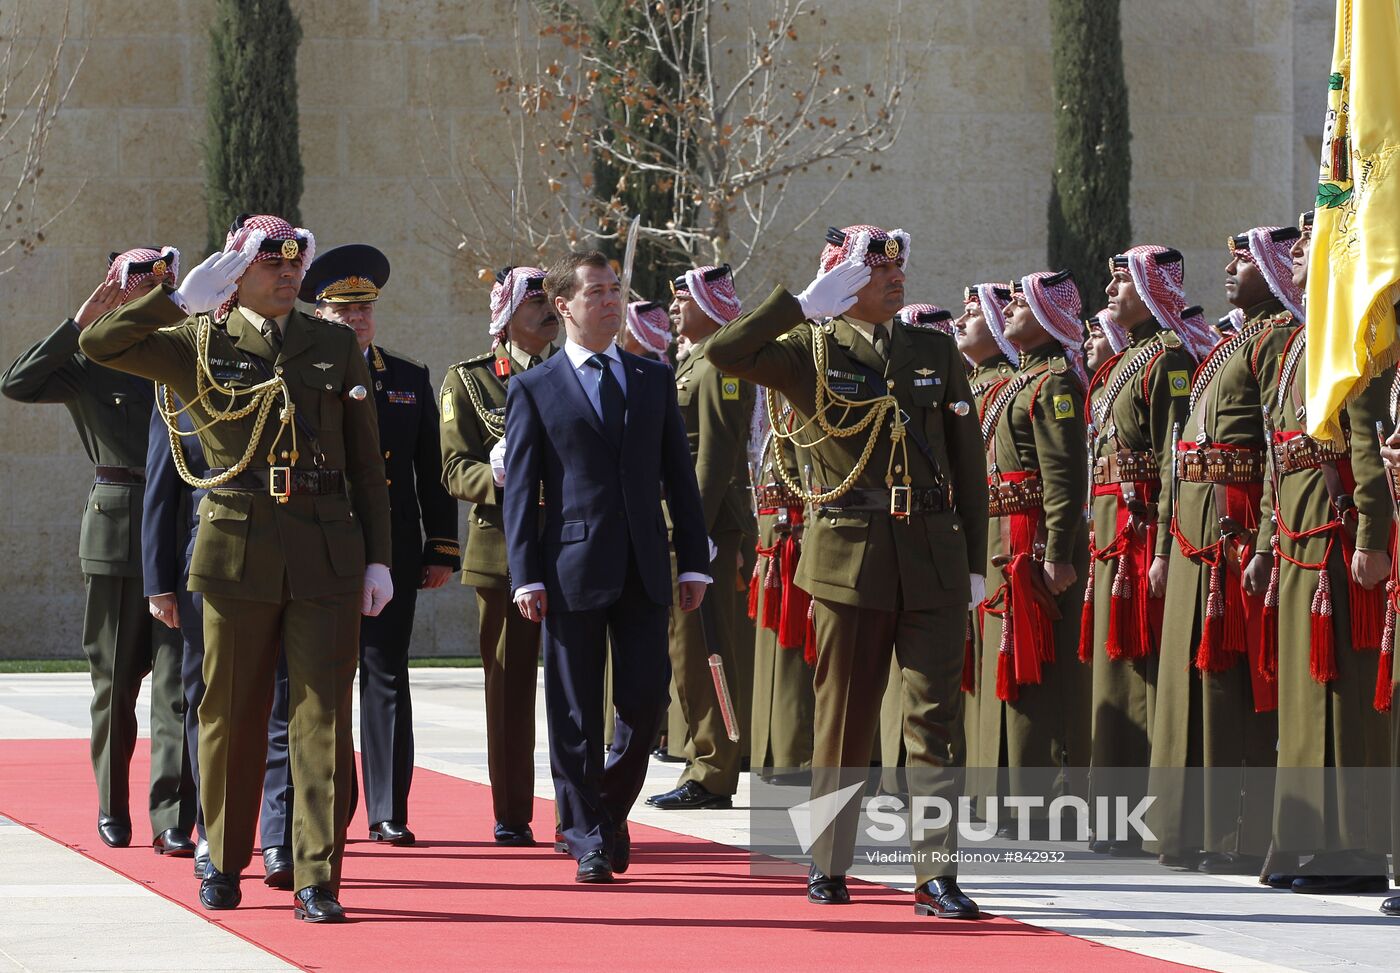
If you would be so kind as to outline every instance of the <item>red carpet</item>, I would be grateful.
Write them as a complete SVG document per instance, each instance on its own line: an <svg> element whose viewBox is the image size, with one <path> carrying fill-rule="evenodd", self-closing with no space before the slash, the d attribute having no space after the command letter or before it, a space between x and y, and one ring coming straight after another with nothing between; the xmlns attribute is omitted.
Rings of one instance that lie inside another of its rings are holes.
<svg viewBox="0 0 1400 973"><path fill-rule="evenodd" d="M147 846L110 850L95 836L96 805L85 740L0 742L0 813L85 855L303 969L339 971L432 970L706 971L861 970L973 969L1158 971L1184 968L1001 918L971 924L914 918L909 895L853 882L853 905L823 908L806 904L800 881L750 876L746 852L635 824L633 867L612 886L585 888L572 883L573 862L548 847L498 850L488 838L492 817L488 787L420 769L415 772L412 825L421 843L412 849L387 849L360 839L348 844L342 900L355 921L341 926L314 926L293 921L290 894L268 890L260 882L260 859L245 877L243 906L232 912L208 913L198 907L190 859L160 859ZM148 759L138 750L131 792L143 795ZM544 838L554 815L550 802L537 801L536 822ZM136 815L135 840L149 840L147 821ZM365 835L363 809L349 833Z"/></svg>

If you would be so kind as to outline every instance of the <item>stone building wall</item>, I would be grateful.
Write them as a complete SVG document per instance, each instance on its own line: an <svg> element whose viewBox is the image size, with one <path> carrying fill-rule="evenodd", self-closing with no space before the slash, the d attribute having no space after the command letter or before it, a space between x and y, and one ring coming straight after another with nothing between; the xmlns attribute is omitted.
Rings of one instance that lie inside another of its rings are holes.
<svg viewBox="0 0 1400 973"><path fill-rule="evenodd" d="M486 297L475 270L456 259L443 219L459 191L452 175L473 148L479 157L506 162L489 64L507 61L522 14L513 0L292 0L305 32L298 60L301 144L307 179L301 213L322 246L368 241L387 251L395 270L378 311L382 342L430 364L436 382L445 366L485 348ZM903 99L909 113L902 137L878 175L855 180L798 234L774 233L768 270L739 280L743 297L756 301L776 282L806 284L826 225L865 222L909 228L915 235L909 299L955 305L964 284L1042 268L1052 149L1051 80L1047 4L1040 0L903 0L901 45L920 70ZM1176 245L1186 253L1188 295L1216 316L1221 313L1225 235L1256 224L1290 222L1311 196L1332 30L1332 3L1322 0L1123 0L1124 43L1133 131L1133 223L1137 239ZM190 266L203 256L202 153L208 0L170 0L151 8L110 0L72 0L73 23L90 48L50 147L42 187L46 201L78 197L39 251L0 279L0 357L6 364L75 310L104 274L106 252L146 243L174 243ZM0 582L8 608L0 617L0 658L78 655L83 591L75 555L79 517L91 474L64 409L0 402L0 497L4 498ZM823 9L829 36L840 40L848 80L885 59L893 1L828 0ZM420 597L415 649L420 655L476 652L471 591L455 584ZM0 35L21 15L27 37L52 33L63 8L57 0L0 0Z"/></svg>

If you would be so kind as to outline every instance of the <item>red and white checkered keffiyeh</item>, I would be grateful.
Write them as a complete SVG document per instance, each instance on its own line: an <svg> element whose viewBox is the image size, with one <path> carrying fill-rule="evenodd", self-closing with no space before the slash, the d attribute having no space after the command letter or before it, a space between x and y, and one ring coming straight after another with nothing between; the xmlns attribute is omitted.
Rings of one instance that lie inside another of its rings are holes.
<svg viewBox="0 0 1400 973"><path fill-rule="evenodd" d="M1162 263L1155 258L1173 252L1170 248L1157 245L1138 245L1117 256L1126 259L1128 271L1139 297L1162 326L1176 333L1192 356L1199 360L1212 348L1214 336L1203 320L1192 323L1184 321L1181 314L1187 303L1184 291L1184 261L1177 259Z"/></svg>
<svg viewBox="0 0 1400 973"><path fill-rule="evenodd" d="M1199 306L1192 306L1183 311L1183 321L1193 334L1201 336L1194 348L1183 336L1183 343L1199 364L1220 339L1219 334L1206 321L1203 308ZM1203 344L1205 350L1199 354L1195 349Z"/></svg>
<svg viewBox="0 0 1400 973"><path fill-rule="evenodd" d="M1004 335L1006 303L995 293L1000 290L1009 295L1009 290L1004 284L988 282L975 285L969 288L965 302L965 309L975 305L980 307L996 344L1014 367L1019 367L1020 353Z"/></svg>
<svg viewBox="0 0 1400 973"><path fill-rule="evenodd" d="M629 303L627 310L627 327L635 339L646 349L659 357L664 356L671 342L671 327L669 315L665 306L657 302L647 302L637 301Z"/></svg>
<svg viewBox="0 0 1400 973"><path fill-rule="evenodd" d="M297 239L299 243L298 255L302 261L303 268L309 267L315 256L316 246L314 236L308 229L294 227L281 217L263 214L244 217L241 224L231 228L226 236L225 251L239 250L252 255L248 266L273 259L281 259L280 252L261 250L262 244L266 239L279 240ZM238 302L238 293L236 292L216 311L216 320L223 321Z"/></svg>
<svg viewBox="0 0 1400 973"><path fill-rule="evenodd" d="M909 234L902 229L887 231L877 226L860 224L843 228L844 240L840 246L828 241L821 253L819 264L821 272L828 271L852 253L865 253L865 265L872 267L880 267L902 259L904 268L908 269L911 239ZM899 243L899 252L891 257L881 250L870 252L870 243L893 239Z"/></svg>
<svg viewBox="0 0 1400 973"><path fill-rule="evenodd" d="M123 301L130 300L137 289L153 281L158 281L175 286L179 275L179 252L174 246L167 246L159 250L148 248L135 248L116 255L111 259L106 277L106 282L116 282L122 289ZM132 272L132 265L143 265L143 270ZM159 265L163 260L164 268Z"/></svg>
<svg viewBox="0 0 1400 973"><path fill-rule="evenodd" d="M910 304L901 308L896 314L896 319L905 325L920 325L929 326L950 336L954 336L955 330L953 326L951 312L932 304Z"/></svg>
<svg viewBox="0 0 1400 973"><path fill-rule="evenodd" d="M1277 241L1272 239L1272 234L1283 228L1276 226L1262 226L1247 230L1248 250L1231 247L1236 257L1250 261L1258 267L1272 293L1299 322L1303 321L1303 292L1292 282L1292 260L1290 252L1298 233L1293 233L1289 239Z"/></svg>
<svg viewBox="0 0 1400 973"><path fill-rule="evenodd" d="M1125 329L1118 325L1109 312L1107 308L1097 312L1095 319L1099 327L1108 341L1112 350L1116 354L1123 352L1129 345L1130 339Z"/></svg>
<svg viewBox="0 0 1400 973"><path fill-rule="evenodd" d="M490 295L490 317L489 333L493 339L493 346L499 343L511 318L528 295L543 294L543 280L546 272L538 267L521 266L505 268L498 273Z"/></svg>
<svg viewBox="0 0 1400 973"><path fill-rule="evenodd" d="M1066 357L1084 387L1088 388L1088 380L1083 361L1083 325L1080 317L1082 304L1073 276L1066 271L1032 273L1021 278L1020 287L1037 321L1064 349Z"/></svg>
<svg viewBox="0 0 1400 973"><path fill-rule="evenodd" d="M727 324L738 318L743 312L742 305L738 297L733 276L727 265L722 268L710 265L689 269L682 277L684 284L678 279L675 288L677 292L686 291L708 317L720 324ZM722 274L711 273L722 269L726 272ZM706 279L708 273L712 279Z"/></svg>

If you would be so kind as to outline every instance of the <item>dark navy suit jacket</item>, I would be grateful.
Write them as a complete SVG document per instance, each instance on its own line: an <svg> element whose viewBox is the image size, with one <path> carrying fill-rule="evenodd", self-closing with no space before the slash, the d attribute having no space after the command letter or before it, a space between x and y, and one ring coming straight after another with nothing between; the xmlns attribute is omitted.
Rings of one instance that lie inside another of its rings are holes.
<svg viewBox="0 0 1400 973"><path fill-rule="evenodd" d="M617 600L627 579L629 547L648 597L657 604L669 605L672 587L667 531L662 511L663 496L669 506L679 573L709 574L708 548L698 487L675 391L673 373L666 365L624 352L619 352L626 376L626 423L621 450L612 445L565 352L553 355L543 363L511 378L507 399L506 442L507 481L502 504L512 588L541 581L546 586L551 611L579 611L606 607Z"/></svg>
<svg viewBox="0 0 1400 973"><path fill-rule="evenodd" d="M183 481L175 467L165 421L154 408L151 415L146 467L146 481L143 505L141 549L144 591L147 596L183 591L197 526L197 507L206 491L196 491ZM180 437L189 468L196 477L207 478L208 469L198 436ZM179 418L179 427L188 433L193 429L187 413Z"/></svg>

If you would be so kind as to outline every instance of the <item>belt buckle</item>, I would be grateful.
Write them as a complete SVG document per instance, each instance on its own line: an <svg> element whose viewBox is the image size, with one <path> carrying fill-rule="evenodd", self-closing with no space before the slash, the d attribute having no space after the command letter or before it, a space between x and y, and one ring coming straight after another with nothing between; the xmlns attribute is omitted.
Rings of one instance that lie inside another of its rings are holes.
<svg viewBox="0 0 1400 973"><path fill-rule="evenodd" d="M289 503L292 487L291 468L287 466L271 466L269 470L269 494L280 503Z"/></svg>
<svg viewBox="0 0 1400 973"><path fill-rule="evenodd" d="M890 486L890 514L894 517L904 519L908 518L912 511L912 492L910 486L906 485Z"/></svg>

